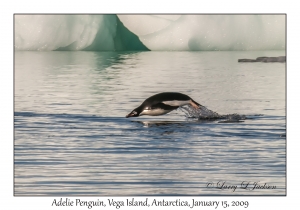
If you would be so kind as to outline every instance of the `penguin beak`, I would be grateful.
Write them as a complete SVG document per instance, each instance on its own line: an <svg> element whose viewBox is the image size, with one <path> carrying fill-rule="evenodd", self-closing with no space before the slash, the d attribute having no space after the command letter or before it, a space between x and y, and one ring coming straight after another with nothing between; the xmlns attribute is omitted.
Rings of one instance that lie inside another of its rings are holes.
<svg viewBox="0 0 300 210"><path fill-rule="evenodd" d="M137 112L134 111L130 112L127 116L126 114L126 118L133 117L137 117L138 116Z"/></svg>
<svg viewBox="0 0 300 210"><path fill-rule="evenodd" d="M134 115L132 112L127 115L126 114L126 118L133 117Z"/></svg>

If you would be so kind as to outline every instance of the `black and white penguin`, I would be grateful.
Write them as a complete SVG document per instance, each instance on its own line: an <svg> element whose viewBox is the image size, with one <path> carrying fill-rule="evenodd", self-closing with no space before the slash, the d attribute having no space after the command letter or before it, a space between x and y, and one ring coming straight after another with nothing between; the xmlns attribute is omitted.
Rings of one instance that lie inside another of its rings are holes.
<svg viewBox="0 0 300 210"><path fill-rule="evenodd" d="M152 96L146 99L142 104L127 115L126 114L126 118L131 117L137 117L143 115L149 115L153 116L162 115L170 112L182 106L187 105L189 104L195 108L199 108L203 105L201 105L195 101L190 97L184 94L176 92L164 92Z"/></svg>

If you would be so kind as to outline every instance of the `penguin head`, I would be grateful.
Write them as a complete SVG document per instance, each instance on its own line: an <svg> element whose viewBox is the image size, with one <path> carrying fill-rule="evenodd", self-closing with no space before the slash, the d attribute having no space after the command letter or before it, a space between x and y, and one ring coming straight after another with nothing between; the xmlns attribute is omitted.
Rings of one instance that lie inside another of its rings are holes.
<svg viewBox="0 0 300 210"><path fill-rule="evenodd" d="M141 111L142 111L140 107L137 108L132 111L127 115L126 114L126 118L133 117L138 117L140 115Z"/></svg>

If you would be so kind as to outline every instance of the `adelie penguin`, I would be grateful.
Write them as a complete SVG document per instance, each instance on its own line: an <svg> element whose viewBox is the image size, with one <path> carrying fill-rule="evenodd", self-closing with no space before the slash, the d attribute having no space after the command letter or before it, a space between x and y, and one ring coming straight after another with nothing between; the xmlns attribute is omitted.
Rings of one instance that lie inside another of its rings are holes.
<svg viewBox="0 0 300 210"><path fill-rule="evenodd" d="M164 92L152 96L146 99L140 106L136 108L127 115L126 114L126 118L131 117L136 117L144 115L149 115L153 116L162 115L170 112L182 106L186 105L190 105L194 107L195 108L199 108L203 105L201 105L195 101L190 97L184 94L175 92Z"/></svg>

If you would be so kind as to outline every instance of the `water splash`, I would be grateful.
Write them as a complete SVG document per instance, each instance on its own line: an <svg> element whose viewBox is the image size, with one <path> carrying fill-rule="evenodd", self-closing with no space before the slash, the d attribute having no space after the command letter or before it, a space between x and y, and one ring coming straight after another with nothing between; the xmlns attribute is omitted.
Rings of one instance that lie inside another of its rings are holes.
<svg viewBox="0 0 300 210"><path fill-rule="evenodd" d="M235 114L230 114L222 115L209 109L204 106L201 106L201 107L197 109L191 106L192 105L189 105L178 108L182 111L183 111L186 117L191 119L192 118L196 118L199 120L223 120L218 122L221 123L240 122L244 122L241 120L243 120L247 119L245 115L241 115L234 113Z"/></svg>

